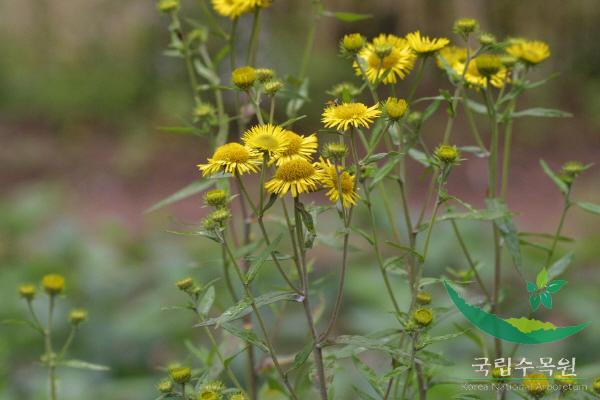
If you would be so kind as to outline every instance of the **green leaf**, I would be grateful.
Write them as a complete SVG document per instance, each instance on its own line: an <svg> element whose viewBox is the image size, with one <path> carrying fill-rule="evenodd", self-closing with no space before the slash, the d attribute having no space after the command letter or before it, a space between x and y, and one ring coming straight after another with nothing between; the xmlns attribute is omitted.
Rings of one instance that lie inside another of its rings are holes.
<svg viewBox="0 0 600 400"><path fill-rule="evenodd" d="M295 355L294 360L292 364L286 373L290 372L301 367L305 363L312 352L314 348L314 342L311 340L304 346L300 352Z"/></svg>
<svg viewBox="0 0 600 400"><path fill-rule="evenodd" d="M536 278L536 285L538 289L541 289L545 287L548 281L548 270L544 267L538 274Z"/></svg>
<svg viewBox="0 0 600 400"><path fill-rule="evenodd" d="M198 312L202 315L207 315L214 302L215 298L215 291L214 286L211 285L206 291L204 295L198 305Z"/></svg>
<svg viewBox="0 0 600 400"><path fill-rule="evenodd" d="M408 150L408 155L416 161L426 167L430 167L431 165L431 161L427 155L423 152L419 150L412 148Z"/></svg>
<svg viewBox="0 0 600 400"><path fill-rule="evenodd" d="M282 128L285 127L292 125L294 123L307 117L306 115L301 115L287 120L281 124L280 125Z"/></svg>
<svg viewBox="0 0 600 400"><path fill-rule="evenodd" d="M322 15L335 18L343 22L354 22L373 18L372 14L361 14L349 12L336 12L324 11Z"/></svg>
<svg viewBox="0 0 600 400"><path fill-rule="evenodd" d="M422 120L423 122L429 119L436 112L439 107L441 103L443 98L441 99L437 99L431 102L431 103L424 111L422 115Z"/></svg>
<svg viewBox="0 0 600 400"><path fill-rule="evenodd" d="M539 294L534 294L529 297L530 304L532 311L536 311L539 308L541 300Z"/></svg>
<svg viewBox="0 0 600 400"><path fill-rule="evenodd" d="M499 209L483 209L481 210L475 210L470 212L466 212L460 213L459 212L447 213L437 218L438 221L453 220L494 220L505 217L510 215L507 211Z"/></svg>
<svg viewBox="0 0 600 400"><path fill-rule="evenodd" d="M559 276L564 273L564 272L572 262L574 256L574 252L569 252L562 257L550 266L548 270L548 280L551 280Z"/></svg>
<svg viewBox="0 0 600 400"><path fill-rule="evenodd" d="M251 343L266 353L270 352L266 344L251 330L240 328L230 323L225 323L221 325L226 331L248 343Z"/></svg>
<svg viewBox="0 0 600 400"><path fill-rule="evenodd" d="M547 291L552 294L556 293L568 282L565 280L555 280L550 282L547 286Z"/></svg>
<svg viewBox="0 0 600 400"><path fill-rule="evenodd" d="M433 343L443 341L450 340L457 337L464 335L466 331L460 331L462 332L458 332L444 335L425 338L423 342L423 346L426 346Z"/></svg>
<svg viewBox="0 0 600 400"><path fill-rule="evenodd" d="M505 203L500 199L487 199L486 201L488 208L502 212L506 215L505 216L495 220L495 223L503 237L507 249L512 257L514 265L519 270L522 266L522 258L518 233Z"/></svg>
<svg viewBox="0 0 600 400"><path fill-rule="evenodd" d="M343 335L335 338L335 344L344 344L349 345L353 347L362 348L370 350L376 350L384 352L391 355L395 357L400 357L404 355L400 350L393 346L386 344L385 340L374 339L369 337L357 335Z"/></svg>
<svg viewBox="0 0 600 400"><path fill-rule="evenodd" d="M396 156L389 159L381 168L377 169L377 171L373 177L371 182L368 188L372 189L381 181L388 175L392 172L393 169L400 160L400 156Z"/></svg>
<svg viewBox="0 0 600 400"><path fill-rule="evenodd" d="M533 293L537 291L537 287L535 283L528 281L527 284L527 290L529 293Z"/></svg>
<svg viewBox="0 0 600 400"><path fill-rule="evenodd" d="M246 275L246 283L248 284L252 282L255 278L266 261L276 249L282 239L282 235L280 235L274 239L269 246L266 247L260 254L251 264Z"/></svg>
<svg viewBox="0 0 600 400"><path fill-rule="evenodd" d="M175 193L160 201L155 204L144 211L145 213L149 213L157 210L165 206L187 198L203 191L214 185L216 181L214 180L198 180L186 186Z"/></svg>
<svg viewBox="0 0 600 400"><path fill-rule="evenodd" d="M30 327L38 332L42 334L44 334L43 330L37 325L31 321L22 319L8 319L0 321L1 324L12 325L26 325Z"/></svg>
<svg viewBox="0 0 600 400"><path fill-rule="evenodd" d="M532 117L558 118L568 118L573 117L573 114L561 110L544 108L533 108L511 113L511 118Z"/></svg>
<svg viewBox="0 0 600 400"><path fill-rule="evenodd" d="M354 227L349 228L353 231L354 231L364 238L369 244L374 245L374 241L371 235L362 229L360 228Z"/></svg>
<svg viewBox="0 0 600 400"><path fill-rule="evenodd" d="M481 103L468 99L466 99L466 103L469 108L470 109L476 113L484 115L487 115L487 109L485 105Z"/></svg>
<svg viewBox="0 0 600 400"><path fill-rule="evenodd" d="M544 160L540 160L540 164L543 170L552 180L562 193L565 194L568 192L568 188L565 182L556 175Z"/></svg>
<svg viewBox="0 0 600 400"><path fill-rule="evenodd" d="M379 394L379 396L383 397L384 393L378 376L376 372L369 366L361 360L356 356L352 356L352 359L355 366L363 375L367 380L372 389Z"/></svg>
<svg viewBox="0 0 600 400"><path fill-rule="evenodd" d="M547 309L552 309L552 299L551 294L546 291L544 291L540 294L541 302Z"/></svg>
<svg viewBox="0 0 600 400"><path fill-rule="evenodd" d="M218 317L209 319L193 326L195 327L199 327L215 325L219 326L225 323L244 317L252 312L251 299L245 298L229 308ZM255 299L255 306L258 308L280 301L302 301L297 294L293 292L272 292L264 295L260 296Z"/></svg>
<svg viewBox="0 0 600 400"><path fill-rule="evenodd" d="M588 202L578 202L577 205L578 206L583 210L597 215L600 215L600 205L595 204Z"/></svg>
<svg viewBox="0 0 600 400"><path fill-rule="evenodd" d="M60 365L64 366L69 368L82 369L97 371L107 371L111 369L106 366L91 363L84 361L72 359L73 360L65 360L60 362Z"/></svg>

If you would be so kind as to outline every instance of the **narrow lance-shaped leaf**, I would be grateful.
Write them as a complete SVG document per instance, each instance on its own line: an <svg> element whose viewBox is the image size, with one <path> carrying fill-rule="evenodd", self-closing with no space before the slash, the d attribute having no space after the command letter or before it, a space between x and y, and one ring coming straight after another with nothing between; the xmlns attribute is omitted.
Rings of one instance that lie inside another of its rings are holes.
<svg viewBox="0 0 600 400"><path fill-rule="evenodd" d="M543 170L551 179L563 194L565 194L568 192L568 188L565 182L558 177L552 170L544 160L540 160L540 164Z"/></svg>
<svg viewBox="0 0 600 400"><path fill-rule="evenodd" d="M548 280L551 280L563 274L564 272L569 266L572 262L574 256L574 252L569 252L558 260L553 264L552 264L548 270Z"/></svg>
<svg viewBox="0 0 600 400"><path fill-rule="evenodd" d="M557 118L569 118L573 116L573 114L565 111L555 109L543 108L532 108L512 113L511 116L513 118L528 117L534 117Z"/></svg>
<svg viewBox="0 0 600 400"><path fill-rule="evenodd" d="M314 342L311 340L304 346L300 352L295 355L294 360L287 372L288 373L292 371L301 367L306 361L312 352L314 348Z"/></svg>
<svg viewBox="0 0 600 400"><path fill-rule="evenodd" d="M369 14L361 14L349 12L338 12L324 11L322 15L335 18L343 22L354 22L372 18L373 16Z"/></svg>
<svg viewBox="0 0 600 400"><path fill-rule="evenodd" d="M579 202L575 204L583 210L597 215L600 215L600 205L588 202Z"/></svg>
<svg viewBox="0 0 600 400"><path fill-rule="evenodd" d="M184 199L201 192L207 189L215 184L217 182L214 180L198 180L186 186L175 193L156 203L152 206L145 210L145 213L149 213L157 210L165 206Z"/></svg>
<svg viewBox="0 0 600 400"><path fill-rule="evenodd" d="M276 238L275 238L267 248L261 252L259 256L252 262L248 270L246 277L246 283L251 283L255 278L260 270L267 260L275 250L279 244L282 238L282 235L280 235Z"/></svg>
<svg viewBox="0 0 600 400"><path fill-rule="evenodd" d="M269 351L267 346L253 331L237 327L233 324L229 323L225 323L221 325L226 331L235 336L245 341L254 345L266 353Z"/></svg>

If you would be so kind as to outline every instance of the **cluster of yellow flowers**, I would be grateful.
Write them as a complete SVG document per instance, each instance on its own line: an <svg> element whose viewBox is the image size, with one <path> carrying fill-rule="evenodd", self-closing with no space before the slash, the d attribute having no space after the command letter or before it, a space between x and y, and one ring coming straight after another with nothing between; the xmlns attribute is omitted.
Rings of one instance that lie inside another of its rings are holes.
<svg viewBox="0 0 600 400"><path fill-rule="evenodd" d="M198 164L199 168L205 176L221 172L225 172L234 176L255 173L264 168L276 167L272 178L265 183L264 187L268 192L283 196L289 192L295 197L302 193L314 192L322 188L329 189L327 195L331 201L336 202L340 199L340 189L344 208L356 204L357 196L354 177L340 165L332 164L330 160L322 157L317 162L313 161L313 156L318 147L318 141L315 134L307 135L301 135L277 125L267 124L261 124L249 128L242 136L242 143L232 142L218 147L212 156L208 159L206 164Z"/></svg>
<svg viewBox="0 0 600 400"><path fill-rule="evenodd" d="M212 0L213 7L216 12L222 16L227 17L231 19L235 19L246 13L250 12L258 8L264 8L270 5L271 0Z"/></svg>

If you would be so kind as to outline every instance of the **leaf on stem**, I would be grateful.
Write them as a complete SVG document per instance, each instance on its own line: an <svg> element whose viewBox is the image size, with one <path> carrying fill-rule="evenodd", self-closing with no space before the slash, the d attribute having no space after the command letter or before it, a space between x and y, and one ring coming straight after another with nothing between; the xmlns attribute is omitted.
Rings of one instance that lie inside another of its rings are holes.
<svg viewBox="0 0 600 400"><path fill-rule="evenodd" d="M568 188L566 184L560 177L556 175L544 160L540 160L540 164L543 170L546 174L555 184L564 195L568 192Z"/></svg>
<svg viewBox="0 0 600 400"><path fill-rule="evenodd" d="M206 180L202 179L191 183L173 194L156 203L144 211L144 213L150 213L170 204L177 202L201 192L207 189L215 184L217 180Z"/></svg>

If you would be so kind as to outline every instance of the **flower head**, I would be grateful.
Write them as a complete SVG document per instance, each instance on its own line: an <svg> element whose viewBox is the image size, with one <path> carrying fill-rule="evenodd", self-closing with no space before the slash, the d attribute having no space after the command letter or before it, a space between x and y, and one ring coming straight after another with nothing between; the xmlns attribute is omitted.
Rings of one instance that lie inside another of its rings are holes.
<svg viewBox="0 0 600 400"><path fill-rule="evenodd" d="M175 284L180 290L184 291L188 290L194 286L194 282L192 278L191 277L187 277L177 281Z"/></svg>
<svg viewBox="0 0 600 400"><path fill-rule="evenodd" d="M36 293L36 288L34 285L30 284L24 284L19 286L18 290L21 297L27 300L31 300L35 297Z"/></svg>
<svg viewBox="0 0 600 400"><path fill-rule="evenodd" d="M344 170L343 166L337 166L337 172L335 165L328 160L321 158L318 164L318 168L322 171L321 178L321 182L324 188L329 189L326 194L332 203L337 203L342 198L342 206L345 208L349 208L354 205L359 197L356 190L355 177Z"/></svg>
<svg viewBox="0 0 600 400"><path fill-rule="evenodd" d="M529 394L537 398L541 397L545 394L548 389L549 385L549 381L544 373L531 373L526 375L523 381L523 384Z"/></svg>
<svg viewBox="0 0 600 400"><path fill-rule="evenodd" d="M569 161L562 166L561 171L564 174L571 177L576 177L587 169L589 166L584 165L581 163L577 161Z"/></svg>
<svg viewBox="0 0 600 400"><path fill-rule="evenodd" d="M389 97L385 102L383 107L386 114L390 119L395 120L402 118L408 109L408 104L405 99L400 99L392 97Z"/></svg>
<svg viewBox="0 0 600 400"><path fill-rule="evenodd" d="M219 189L215 189L207 192L204 197L205 203L210 206L218 208L226 205L228 198L227 193L223 190Z"/></svg>
<svg viewBox="0 0 600 400"><path fill-rule="evenodd" d="M202 387L197 397L197 400L218 400L222 399L223 391L225 388L222 382L218 381L214 381L206 384Z"/></svg>
<svg viewBox="0 0 600 400"><path fill-rule="evenodd" d="M416 296L416 300L418 304L426 305L431 303L432 299L432 297L431 293L423 291L419 291Z"/></svg>
<svg viewBox="0 0 600 400"><path fill-rule="evenodd" d="M229 400L248 400L248 398L244 393L240 392L232 394L229 398Z"/></svg>
<svg viewBox="0 0 600 400"><path fill-rule="evenodd" d="M511 46L506 49L507 53L515 57L527 65L535 65L540 63L550 57L550 49L546 42L540 41L530 41L516 40Z"/></svg>
<svg viewBox="0 0 600 400"><path fill-rule="evenodd" d="M478 71L483 77L489 78L497 74L503 67L502 61L499 56L492 54L483 54L475 58L475 64Z"/></svg>
<svg viewBox="0 0 600 400"><path fill-rule="evenodd" d="M275 75L275 73L272 69L266 68L259 68L255 70L258 81L263 83L268 81L272 79Z"/></svg>
<svg viewBox="0 0 600 400"><path fill-rule="evenodd" d="M466 64L467 56L467 50L468 49L454 46L447 46L439 51L436 60L436 64L441 68L445 68L444 62L451 67L458 63Z"/></svg>
<svg viewBox="0 0 600 400"><path fill-rule="evenodd" d="M249 12L258 7L264 8L271 4L271 0L212 0L212 4L215 11L220 15L232 19L236 19L243 14Z"/></svg>
<svg viewBox="0 0 600 400"><path fill-rule="evenodd" d="M423 307L414 311L412 316L413 316L414 321L419 325L424 327L430 325L433 320L433 313L427 308Z"/></svg>
<svg viewBox="0 0 600 400"><path fill-rule="evenodd" d="M501 380L510 376L510 368L505 368L497 367L492 369L491 373L492 377L493 378L497 380Z"/></svg>
<svg viewBox="0 0 600 400"><path fill-rule="evenodd" d="M351 127L363 127L368 128L375 118L379 116L381 112L376 105L369 107L361 103L345 103L338 105L332 105L326 108L322 115L322 121L327 128L336 128L337 130L344 131Z"/></svg>
<svg viewBox="0 0 600 400"><path fill-rule="evenodd" d="M421 36L420 31L416 31L406 35L406 39L410 47L417 55L422 56L429 56L445 47L449 44L449 40L446 38L431 38L427 36Z"/></svg>
<svg viewBox="0 0 600 400"><path fill-rule="evenodd" d="M159 0L157 4L157 6L158 10L162 12L167 13L174 11L176 11L179 7L179 0Z"/></svg>
<svg viewBox="0 0 600 400"><path fill-rule="evenodd" d="M220 224L222 224L228 219L232 216L229 210L225 208L220 208L216 210L215 210L209 214L208 218Z"/></svg>
<svg viewBox="0 0 600 400"><path fill-rule="evenodd" d="M457 162L460 156L460 154L456 146L444 145L440 145L434 152L434 157L444 164L452 164Z"/></svg>
<svg viewBox="0 0 600 400"><path fill-rule="evenodd" d="M242 140L246 146L260 152L268 155L272 158L277 157L289 147L288 137L284 129L276 125L267 124L263 125L257 125L247 130L242 136Z"/></svg>
<svg viewBox="0 0 600 400"><path fill-rule="evenodd" d="M180 384L184 384L190 381L191 377L191 369L187 367L175 367L170 369L169 373L172 380L176 383Z"/></svg>
<svg viewBox="0 0 600 400"><path fill-rule="evenodd" d="M595 392L600 394L600 377L599 377L594 380L592 387Z"/></svg>
<svg viewBox="0 0 600 400"><path fill-rule="evenodd" d="M202 171L203 175L211 175L221 171L227 172L233 175L242 175L246 173L253 173L257 171L262 161L260 153L255 150L237 143L228 143L217 148L212 157L207 160L208 164L198 164L198 168Z"/></svg>
<svg viewBox="0 0 600 400"><path fill-rule="evenodd" d="M286 138L287 146L285 149L273 157L273 159L278 166L287 161L294 159L305 159L309 161L312 159L312 154L314 154L318 147L318 141L317 136L313 134L306 136L299 135L289 130L284 130L284 134Z"/></svg>
<svg viewBox="0 0 600 400"><path fill-rule="evenodd" d="M343 99L346 97L353 98L360 94L360 90L354 84L347 82L341 82L332 87L327 93L332 96L336 98Z"/></svg>
<svg viewBox="0 0 600 400"><path fill-rule="evenodd" d="M247 90L253 85L257 78L256 69L250 66L243 66L233 70L231 76L232 82L239 88L243 90Z"/></svg>
<svg viewBox="0 0 600 400"><path fill-rule="evenodd" d="M467 38L469 34L474 32L479 29L479 24L476 19L470 18L461 18L456 20L453 27L453 31L465 39Z"/></svg>
<svg viewBox="0 0 600 400"><path fill-rule="evenodd" d="M194 109L193 114L196 121L206 121L210 123L216 122L216 111L213 105L209 103L199 103Z"/></svg>
<svg viewBox="0 0 600 400"><path fill-rule="evenodd" d="M283 196L290 190L293 197L297 197L299 194L316 190L320 181L320 173L310 161L302 158L298 158L283 162L277 169L273 178L265 183L265 189L270 192Z"/></svg>
<svg viewBox="0 0 600 400"><path fill-rule="evenodd" d="M496 37L490 33L486 32L481 32L478 38L479 43L484 46L490 46L495 44L496 42Z"/></svg>
<svg viewBox="0 0 600 400"><path fill-rule="evenodd" d="M466 71L465 70L465 63L458 62L451 66L458 76L462 76L464 71L464 77L465 81L468 86L477 89L486 88L489 83L496 88L500 88L504 86L508 79L508 69L503 66L500 61L500 67L495 74L488 76L483 75L480 71L477 65L477 59L483 56L479 56L470 62ZM484 63L480 62L481 68L487 68Z"/></svg>
<svg viewBox="0 0 600 400"><path fill-rule="evenodd" d="M346 156L348 150L345 144L343 143L330 142L325 145L322 150L322 154L325 158L339 161L343 160Z"/></svg>
<svg viewBox="0 0 600 400"><path fill-rule="evenodd" d="M83 309L75 309L70 312L69 317L69 321L70 321L72 325L77 326L88 319L88 314L87 310Z"/></svg>
<svg viewBox="0 0 600 400"><path fill-rule="evenodd" d="M565 376L561 374L560 375L556 375L554 378L555 383L560 386L561 391L567 391L571 389L577 383L576 380L571 377Z"/></svg>
<svg viewBox="0 0 600 400"><path fill-rule="evenodd" d="M361 62L365 71L366 79L372 83L380 80L384 84L393 84L400 80L404 79L413 68L416 57L414 53L411 49L406 39L392 35L380 34L358 54L359 59L358 62ZM362 75L361 66L355 61L354 66L357 75Z"/></svg>
<svg viewBox="0 0 600 400"><path fill-rule="evenodd" d="M157 384L157 389L159 392L164 394L172 392L173 388L173 382L168 379L164 379Z"/></svg>
<svg viewBox="0 0 600 400"><path fill-rule="evenodd" d="M340 47L342 54L349 55L353 55L358 53L364 48L366 44L366 40L364 36L358 33L354 33L352 34L348 34L343 37L340 43Z"/></svg>
<svg viewBox="0 0 600 400"><path fill-rule="evenodd" d="M48 295L53 296L60 294L64 290L65 286L65 280L63 276L58 274L48 274L43 277L42 281L42 285L44 289Z"/></svg>
<svg viewBox="0 0 600 400"><path fill-rule="evenodd" d="M273 96L279 91L283 88L284 85L282 81L278 80L270 80L264 84L264 88L265 92L268 96Z"/></svg>

